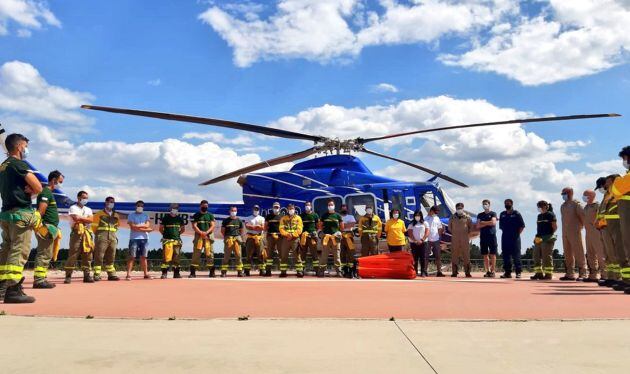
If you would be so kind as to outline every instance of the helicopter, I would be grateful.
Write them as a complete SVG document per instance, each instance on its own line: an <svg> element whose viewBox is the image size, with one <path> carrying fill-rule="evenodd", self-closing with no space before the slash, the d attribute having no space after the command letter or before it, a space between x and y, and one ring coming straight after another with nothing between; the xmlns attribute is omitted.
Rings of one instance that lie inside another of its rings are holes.
<svg viewBox="0 0 630 374"><path fill-rule="evenodd" d="M282 213L286 214L288 204L293 204L299 214L303 210L305 202L311 202L315 212L321 215L327 211L327 201L333 200L336 206L347 205L348 212L357 218L364 214L367 206L373 206L384 223L388 219L391 210L398 209L406 222L411 221L415 211L420 210L426 213L433 206L438 206L440 219L446 224L455 210L454 204L438 180L442 180L464 188L469 186L463 182L430 168L365 148L367 143L433 132L480 127L614 117L620 117L617 113L603 114L587 114L545 117L467 124L408 131L376 137L343 139L301 133L270 127L228 120L123 108L89 105L81 105L82 109L221 127L288 139L312 141L314 145L307 149L260 162L201 182L202 187L234 178L242 189L242 204L210 203L209 210L218 220L228 217L230 206L237 206L239 217L243 219L251 214L254 205L259 205L262 214L269 212L274 202L280 202ZM350 153L364 153L406 165L431 175L431 179L415 182L403 181L374 174L362 161ZM162 217L169 212L170 202L147 202L144 209L153 224L158 225ZM179 213L187 225L199 207L199 203L179 203ZM269 167L300 160L319 154L325 155L299 162L287 171L257 172ZM74 201L60 190L54 190L54 194L61 212L65 212ZM135 202L116 202L116 210L124 216L135 210ZM93 209L103 209L104 202L91 202L87 205ZM441 240L449 242L450 234L446 233ZM39 173L35 174L45 184L47 180ZM216 225L215 235L220 238L219 225Z"/></svg>

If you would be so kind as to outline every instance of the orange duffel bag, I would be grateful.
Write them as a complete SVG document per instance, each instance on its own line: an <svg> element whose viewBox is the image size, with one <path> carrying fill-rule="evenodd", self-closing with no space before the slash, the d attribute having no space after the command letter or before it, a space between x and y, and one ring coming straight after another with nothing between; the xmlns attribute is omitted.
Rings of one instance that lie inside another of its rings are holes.
<svg viewBox="0 0 630 374"><path fill-rule="evenodd" d="M416 273L413 264L413 257L410 253L403 251L396 252L378 255L362 257L358 259L358 273L361 278L375 278L398 279L416 279Z"/></svg>

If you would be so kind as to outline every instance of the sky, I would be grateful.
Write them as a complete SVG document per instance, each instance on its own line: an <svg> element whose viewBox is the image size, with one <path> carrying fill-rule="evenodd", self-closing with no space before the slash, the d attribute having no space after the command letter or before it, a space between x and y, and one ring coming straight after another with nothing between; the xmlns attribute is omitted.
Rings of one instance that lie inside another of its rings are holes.
<svg viewBox="0 0 630 374"><path fill-rule="evenodd" d="M67 176L63 188L70 196L85 188L96 201L113 194L120 201L166 201L195 202L205 198L211 201L240 202L241 190L233 179L211 187L197 187L197 183L252 163L309 147L307 143L202 126L79 110L81 104L126 107L229 119L319 135L346 137L366 137L432 127L540 116L616 112L625 116L620 118L449 131L374 144L373 149L439 170L472 186L466 189L442 182L454 200L464 202L468 211L481 211L481 200L488 197L499 212L504 198L512 198L526 220L524 248L534 236L536 200L547 199L559 207L562 187L574 186L577 198L600 176L623 171L617 152L628 144L630 83L630 2L626 0L523 1L509 0L408 0L150 1L112 0L107 2L14 0L0 0L0 121L8 132L22 132L30 138L31 162L44 172L58 168ZM374 173L410 181L427 180L430 176L409 167L373 157L359 155ZM280 171L291 165L275 166Z"/></svg>

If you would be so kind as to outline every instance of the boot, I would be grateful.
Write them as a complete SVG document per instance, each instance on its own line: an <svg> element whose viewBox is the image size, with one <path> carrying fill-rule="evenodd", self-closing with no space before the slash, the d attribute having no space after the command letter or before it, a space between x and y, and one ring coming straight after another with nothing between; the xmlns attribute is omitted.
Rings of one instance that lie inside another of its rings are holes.
<svg viewBox="0 0 630 374"><path fill-rule="evenodd" d="M118 281L121 279L114 273L108 273L108 277L107 280L110 281Z"/></svg>
<svg viewBox="0 0 630 374"><path fill-rule="evenodd" d="M271 277L272 275L272 271L271 266L267 266L265 271L265 275L263 276L267 277Z"/></svg>
<svg viewBox="0 0 630 374"><path fill-rule="evenodd" d="M220 276L221 278L225 278L227 275L227 271L225 270L221 270L221 274Z"/></svg>
<svg viewBox="0 0 630 374"><path fill-rule="evenodd" d="M348 266L346 266L344 270L345 272L344 277L350 279L352 278L352 269Z"/></svg>
<svg viewBox="0 0 630 374"><path fill-rule="evenodd" d="M456 264L452 264L452 272L451 277L457 277L458 275L458 265Z"/></svg>
<svg viewBox="0 0 630 374"><path fill-rule="evenodd" d="M512 277L511 273L505 272L504 274L499 277L505 279L511 278L512 278Z"/></svg>
<svg viewBox="0 0 630 374"><path fill-rule="evenodd" d="M250 269L245 269L244 271L244 275L248 277L250 276Z"/></svg>
<svg viewBox="0 0 630 374"><path fill-rule="evenodd" d="M83 282L86 283L93 283L95 282L91 275L89 271L85 271L84 273Z"/></svg>
<svg viewBox="0 0 630 374"><path fill-rule="evenodd" d="M545 276L541 273L535 273L534 275L529 278L532 280L542 280L544 277Z"/></svg>
<svg viewBox="0 0 630 374"><path fill-rule="evenodd" d="M612 286L612 289L616 291L625 291L625 290L628 286L629 285L622 281L618 281L615 285Z"/></svg>
<svg viewBox="0 0 630 374"><path fill-rule="evenodd" d="M278 277L282 278L286 278L287 276L287 271L285 270L281 270L280 276Z"/></svg>
<svg viewBox="0 0 630 374"><path fill-rule="evenodd" d="M239 270L237 272L237 277L243 277L243 271Z"/></svg>
<svg viewBox="0 0 630 374"><path fill-rule="evenodd" d="M297 277L299 278L303 278L304 276L304 272L302 270L298 270L300 271L297 271Z"/></svg>
<svg viewBox="0 0 630 374"><path fill-rule="evenodd" d="M553 278L553 274L549 273L548 273L544 275L543 280L552 280Z"/></svg>
<svg viewBox="0 0 630 374"><path fill-rule="evenodd" d="M66 271L64 282L64 284L70 284L71 282L72 271Z"/></svg>
<svg viewBox="0 0 630 374"><path fill-rule="evenodd" d="M163 270L162 268L162 273L160 278L163 279L167 279L168 268L164 268Z"/></svg>
<svg viewBox="0 0 630 374"><path fill-rule="evenodd" d="M471 266L469 264L464 266L465 272L465 277L468 278L472 278L471 271Z"/></svg>
<svg viewBox="0 0 630 374"><path fill-rule="evenodd" d="M191 266L189 272L190 270L190 273L188 277L189 278L196 278L196 268Z"/></svg>
<svg viewBox="0 0 630 374"><path fill-rule="evenodd" d="M607 279L604 285L605 286L609 288L612 288L618 281L611 279Z"/></svg>
<svg viewBox="0 0 630 374"><path fill-rule="evenodd" d="M23 291L22 284L24 280L24 276L17 284L6 288L6 291L4 297L4 304L15 303L31 303L35 302L35 298L31 296L26 295Z"/></svg>
<svg viewBox="0 0 630 374"><path fill-rule="evenodd" d="M574 281L576 280L575 276L566 274L568 275L563 276L558 279L561 281Z"/></svg>
<svg viewBox="0 0 630 374"><path fill-rule="evenodd" d="M4 300L4 297L8 286L7 285L7 281L2 280L1 282L0 280L0 300Z"/></svg>
<svg viewBox="0 0 630 374"><path fill-rule="evenodd" d="M598 286L603 287L607 285L605 284L609 281L606 279L601 279L597 282L598 284Z"/></svg>
<svg viewBox="0 0 630 374"><path fill-rule="evenodd" d="M358 279L360 278L358 274L358 268L356 264L355 265L351 270L352 270L352 278L354 279Z"/></svg>
<svg viewBox="0 0 630 374"><path fill-rule="evenodd" d="M324 278L324 275L325 271L324 267L319 267L317 270L317 277L320 278Z"/></svg>
<svg viewBox="0 0 630 374"><path fill-rule="evenodd" d="M259 269L259 276L261 277L266 275L264 274L266 274L264 269Z"/></svg>
<svg viewBox="0 0 630 374"><path fill-rule="evenodd" d="M438 270L437 274L436 272L436 277L445 277L445 276L442 272Z"/></svg>
<svg viewBox="0 0 630 374"><path fill-rule="evenodd" d="M95 273L94 274L93 278L94 282L97 282L101 280L101 276L99 272L99 274Z"/></svg>
<svg viewBox="0 0 630 374"><path fill-rule="evenodd" d="M216 277L215 272L215 267L211 267L209 270L209 276L210 278L214 278Z"/></svg>
<svg viewBox="0 0 630 374"><path fill-rule="evenodd" d="M518 279L521 279L521 272L517 272L515 277Z"/></svg>
<svg viewBox="0 0 630 374"><path fill-rule="evenodd" d="M178 279L182 278L180 273L180 269L179 267L175 267L173 272L174 276L173 277L174 279Z"/></svg>
<svg viewBox="0 0 630 374"><path fill-rule="evenodd" d="M51 289L56 287L57 286L53 283L48 282L48 280L44 278L45 279L40 279L36 280L33 284L33 288L36 289Z"/></svg>

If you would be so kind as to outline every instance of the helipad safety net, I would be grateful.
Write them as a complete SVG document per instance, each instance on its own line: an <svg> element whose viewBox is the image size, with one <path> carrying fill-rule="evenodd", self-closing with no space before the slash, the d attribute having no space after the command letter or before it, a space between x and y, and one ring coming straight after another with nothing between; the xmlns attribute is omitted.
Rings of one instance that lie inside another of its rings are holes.
<svg viewBox="0 0 630 374"><path fill-rule="evenodd" d="M359 267L358 270L360 277L365 278L407 279L412 279L416 278L416 273L413 266L413 257L410 253L403 251L358 258Z"/></svg>

